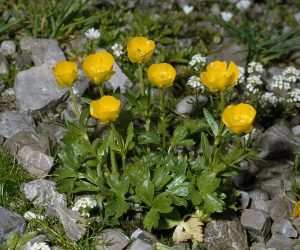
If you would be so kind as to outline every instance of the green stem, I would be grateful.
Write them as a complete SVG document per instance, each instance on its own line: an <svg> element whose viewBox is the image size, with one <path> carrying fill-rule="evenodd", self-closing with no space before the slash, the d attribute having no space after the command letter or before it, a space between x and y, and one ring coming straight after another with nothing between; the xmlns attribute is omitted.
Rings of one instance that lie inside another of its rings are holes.
<svg viewBox="0 0 300 250"><path fill-rule="evenodd" d="M213 161L214 160L217 148L218 144L219 146L221 136L222 134L224 124L220 121L219 128L217 136L215 136L213 147L212 152L212 163Z"/></svg>
<svg viewBox="0 0 300 250"><path fill-rule="evenodd" d="M69 89L70 95L74 105L76 115L78 120L80 119L80 114L77 103L76 98L73 91L72 86L69 86Z"/></svg>
<svg viewBox="0 0 300 250"><path fill-rule="evenodd" d="M235 148L236 146L236 149L240 148L241 144L241 136L239 135L237 135L237 142Z"/></svg>
<svg viewBox="0 0 300 250"><path fill-rule="evenodd" d="M123 171L126 167L126 156L122 156L122 165Z"/></svg>
<svg viewBox="0 0 300 250"><path fill-rule="evenodd" d="M164 100L165 92L165 88L161 88L160 91L160 106L161 116L162 128L163 144L163 150L165 150L166 144L166 133L165 129L166 131L165 124L165 113Z"/></svg>
<svg viewBox="0 0 300 250"><path fill-rule="evenodd" d="M114 124L115 123L111 122L110 133L109 137L110 149L110 153L111 163L112 171L114 174L118 174L118 171L116 159L115 152L113 152L112 147L113 144L114 146L114 131L115 129Z"/></svg>
<svg viewBox="0 0 300 250"><path fill-rule="evenodd" d="M222 91L220 92L221 98L220 108L221 114L224 110L225 106L225 95L224 91Z"/></svg>
<svg viewBox="0 0 300 250"><path fill-rule="evenodd" d="M145 89L143 75L143 64L141 63L138 64L139 74L140 88L141 96L144 96L145 92Z"/></svg>
<svg viewBox="0 0 300 250"><path fill-rule="evenodd" d="M99 84L99 90L101 98L102 97L104 96L104 89L102 83Z"/></svg>

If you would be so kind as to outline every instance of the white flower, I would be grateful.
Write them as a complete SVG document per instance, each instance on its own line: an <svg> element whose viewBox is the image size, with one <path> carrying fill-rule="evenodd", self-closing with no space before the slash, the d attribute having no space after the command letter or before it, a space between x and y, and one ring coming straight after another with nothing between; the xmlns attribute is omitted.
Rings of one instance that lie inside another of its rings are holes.
<svg viewBox="0 0 300 250"><path fill-rule="evenodd" d="M205 91L205 87L204 86L201 82L200 77L194 76L192 76L188 79L187 84L188 85L195 89L199 89L201 92Z"/></svg>
<svg viewBox="0 0 300 250"><path fill-rule="evenodd" d="M190 66L194 67L195 70L199 70L199 67L201 67L205 66L206 62L206 57L205 57L200 54L195 54L197 55L194 55L189 63Z"/></svg>
<svg viewBox="0 0 300 250"><path fill-rule="evenodd" d="M296 88L292 89L289 93L289 99L288 97L287 102L293 103L294 102L300 102L300 90L299 88Z"/></svg>
<svg viewBox="0 0 300 250"><path fill-rule="evenodd" d="M263 94L262 95L260 99L260 103L262 107L265 107L269 105L274 106L276 106L278 104L279 100L275 95L275 94L271 92L267 92Z"/></svg>
<svg viewBox="0 0 300 250"><path fill-rule="evenodd" d="M183 12L187 15L188 15L193 11L194 7L195 6L184 5L183 8Z"/></svg>
<svg viewBox="0 0 300 250"><path fill-rule="evenodd" d="M33 250L50 250L50 247L44 242L36 242L28 249Z"/></svg>
<svg viewBox="0 0 300 250"><path fill-rule="evenodd" d="M295 68L296 67L291 66L289 67L287 67L282 73L282 75L285 81L287 81L293 83L298 82L296 81L300 79L300 71Z"/></svg>
<svg viewBox="0 0 300 250"><path fill-rule="evenodd" d="M286 81L285 80L282 75L275 75L273 78L273 80L270 87L271 87L272 91L274 89L280 89L289 90L291 87L290 82Z"/></svg>
<svg viewBox="0 0 300 250"><path fill-rule="evenodd" d="M245 71L244 67L242 67L238 66L239 74L237 82L240 83L244 83L245 81Z"/></svg>
<svg viewBox="0 0 300 250"><path fill-rule="evenodd" d="M117 43L115 43L111 48L115 57L119 57L124 54L123 47L121 44Z"/></svg>
<svg viewBox="0 0 300 250"><path fill-rule="evenodd" d="M72 208L73 212L74 211L80 212L82 216L87 217L91 216L90 215L88 211L93 208L97 206L97 204L96 200L92 199L91 197L85 196L86 197L82 197L76 201L76 202Z"/></svg>
<svg viewBox="0 0 300 250"><path fill-rule="evenodd" d="M86 37L90 40L95 40L100 37L100 32L97 30L93 28L88 29L85 33L84 33Z"/></svg>
<svg viewBox="0 0 300 250"><path fill-rule="evenodd" d="M248 64L247 72L250 74L254 74L261 75L264 71L263 65L262 64L258 62L253 61Z"/></svg>
<svg viewBox="0 0 300 250"><path fill-rule="evenodd" d="M249 0L240 0L236 5L236 7L240 10L246 10L250 7L251 3Z"/></svg>
<svg viewBox="0 0 300 250"><path fill-rule="evenodd" d="M43 220L45 219L45 217L39 214L36 214L30 211L26 211L28 212L25 212L23 217L24 217L25 220L30 221L34 219Z"/></svg>
<svg viewBox="0 0 300 250"><path fill-rule="evenodd" d="M252 85L255 86L259 85L263 85L263 83L260 77L256 75L250 75L247 79L247 83Z"/></svg>
<svg viewBox="0 0 300 250"><path fill-rule="evenodd" d="M224 21L227 22L231 20L233 15L232 13L228 12L221 12L221 16Z"/></svg>

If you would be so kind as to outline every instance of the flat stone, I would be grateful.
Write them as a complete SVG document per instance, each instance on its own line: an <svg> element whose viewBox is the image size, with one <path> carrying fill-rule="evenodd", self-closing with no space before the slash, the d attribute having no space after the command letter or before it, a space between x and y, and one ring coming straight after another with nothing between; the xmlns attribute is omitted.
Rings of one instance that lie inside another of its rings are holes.
<svg viewBox="0 0 300 250"><path fill-rule="evenodd" d="M139 239L134 240L131 245L129 249L130 250L154 250L154 249L153 245L143 240L138 238Z"/></svg>
<svg viewBox="0 0 300 250"><path fill-rule="evenodd" d="M278 178L273 178L275 179L265 180L260 183L261 189L267 192L271 198L272 199L275 197L282 197L282 196L285 192L284 184L282 180Z"/></svg>
<svg viewBox="0 0 300 250"><path fill-rule="evenodd" d="M176 111L181 114L190 114L195 106L195 103L197 103L200 105L204 105L207 103L208 99L206 96L199 95L197 99L196 96L188 96L182 99L176 106Z"/></svg>
<svg viewBox="0 0 300 250"><path fill-rule="evenodd" d="M28 146L23 146L18 153L18 157L17 158L20 165L33 177L38 178L45 178L53 166L54 162L54 158L44 153L35 150Z"/></svg>
<svg viewBox="0 0 300 250"><path fill-rule="evenodd" d="M268 248L272 248L276 250L289 250L293 249L293 245L297 242L296 241L287 237L281 236L283 235L276 234L274 235L272 235L272 236L268 242L266 243L266 247Z"/></svg>
<svg viewBox="0 0 300 250"><path fill-rule="evenodd" d="M252 209L246 209L242 212L241 219L241 223L243 227L247 229L255 235L265 237L269 234L271 226L271 222L270 218L266 212L260 210Z"/></svg>
<svg viewBox="0 0 300 250"><path fill-rule="evenodd" d="M282 235L289 238L296 238L298 235L298 233L293 226L290 220L285 219L281 219L273 222L271 229L271 231L273 235L278 234Z"/></svg>
<svg viewBox="0 0 300 250"><path fill-rule="evenodd" d="M35 132L35 126L32 118L30 115L15 113L17 112L8 111L6 112L0 113L0 128L1 128L0 132L5 138L9 138L15 135L20 132Z"/></svg>
<svg viewBox="0 0 300 250"><path fill-rule="evenodd" d="M266 250L266 247L265 243L261 242L255 242L251 245L250 250Z"/></svg>
<svg viewBox="0 0 300 250"><path fill-rule="evenodd" d="M24 146L28 146L32 149L40 152L45 153L48 151L48 144L46 139L42 135L31 132L19 132L5 141L4 146L7 151L11 154L15 156L17 156L18 151Z"/></svg>
<svg viewBox="0 0 300 250"><path fill-rule="evenodd" d="M266 201L270 199L268 194L265 191L257 189L255 190L249 191L248 193L252 201L254 201L261 200Z"/></svg>
<svg viewBox="0 0 300 250"><path fill-rule="evenodd" d="M2 53L0 53L0 75L3 74L8 74L9 72L9 68L8 63L6 59Z"/></svg>
<svg viewBox="0 0 300 250"><path fill-rule="evenodd" d="M46 134L49 138L52 146L56 146L57 144L61 144L61 140L67 131L64 127L54 124L39 123L37 128L38 132L42 134Z"/></svg>
<svg viewBox="0 0 300 250"><path fill-rule="evenodd" d="M105 230L102 235L97 237L97 239L101 242L105 243L109 243L109 245L103 246L99 246L101 245L96 246L96 250L116 250L125 249L125 248L129 243L129 238L125 235L121 229L107 229L109 230Z"/></svg>
<svg viewBox="0 0 300 250"><path fill-rule="evenodd" d="M157 237L154 235L146 231L139 228L137 229L131 234L130 238L133 239L140 239L147 242L152 243L154 243L158 241Z"/></svg>
<svg viewBox="0 0 300 250"><path fill-rule="evenodd" d="M131 80L127 77L117 63L114 63L113 66L113 71L115 72L109 80L108 79L107 86L113 89L113 91L115 91L119 88L121 93L125 93L126 89L131 88L133 84L132 84Z"/></svg>
<svg viewBox="0 0 300 250"><path fill-rule="evenodd" d="M275 197L275 198L269 201L267 201L269 212L270 217L275 221L277 220L284 219L289 219L289 218L291 214L291 209L289 204L287 200L279 197Z"/></svg>
<svg viewBox="0 0 300 250"><path fill-rule="evenodd" d="M12 232L15 232L19 234L23 234L25 230L26 225L25 221L21 216L14 212L7 210L4 208L0 206L0 246L4 244Z"/></svg>
<svg viewBox="0 0 300 250"><path fill-rule="evenodd" d="M51 65L46 63L39 66L33 67L28 70L22 71L17 74L14 84L14 88L16 95L16 105L18 110L22 113L33 113L39 111L48 107L52 105L56 105L65 96L67 92L67 88L63 89L58 86L55 79Z"/></svg>
<svg viewBox="0 0 300 250"><path fill-rule="evenodd" d="M47 62L53 65L59 61L65 60L65 57L63 52L59 47L59 45L57 41L52 39L38 39L26 36L24 36L20 41L19 45L21 50L24 54L28 54L30 55L33 62L34 62L35 66L41 65Z"/></svg>
<svg viewBox="0 0 300 250"><path fill-rule="evenodd" d="M262 200L253 200L251 203L251 204L250 208L260 210L266 212L268 212L268 205L266 201Z"/></svg>
<svg viewBox="0 0 300 250"><path fill-rule="evenodd" d="M13 55L16 51L16 47L15 43L11 40L6 40L2 42L0 48L0 53L1 53L5 56L9 56Z"/></svg>
<svg viewBox="0 0 300 250"><path fill-rule="evenodd" d="M296 135L300 135L300 125L296 125L298 126L294 126L292 129L293 134Z"/></svg>
<svg viewBox="0 0 300 250"><path fill-rule="evenodd" d="M208 222L205 229L204 234L204 241L205 245L208 250L226 250L230 249L235 250L247 250L248 246L246 234L238 218L234 215L225 215L217 219L212 219L212 221Z"/></svg>

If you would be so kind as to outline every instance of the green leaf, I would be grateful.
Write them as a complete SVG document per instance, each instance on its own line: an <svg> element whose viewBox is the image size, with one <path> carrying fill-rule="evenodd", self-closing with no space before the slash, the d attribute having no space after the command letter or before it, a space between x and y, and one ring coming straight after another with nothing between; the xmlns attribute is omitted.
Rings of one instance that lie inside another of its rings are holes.
<svg viewBox="0 0 300 250"><path fill-rule="evenodd" d="M134 164L130 165L129 166L126 170L125 168L125 174L129 177L131 181L135 186L140 185L146 180L149 180L150 178L150 171L148 166L141 161L139 161Z"/></svg>
<svg viewBox="0 0 300 250"><path fill-rule="evenodd" d="M156 191L158 191L162 189L166 183L168 183L171 178L170 174L169 176L170 171L168 167L165 165L163 166L157 167L154 174L153 180L155 187Z"/></svg>
<svg viewBox="0 0 300 250"><path fill-rule="evenodd" d="M107 203L105 207L105 215L108 216L115 216L118 218L120 217L127 212L130 207L128 203L126 202L122 196L116 195L111 196L107 197Z"/></svg>
<svg viewBox="0 0 300 250"><path fill-rule="evenodd" d="M17 244L15 249L18 249L32 239L38 235L38 232L30 232L26 233L20 236L19 241L18 239L18 244Z"/></svg>
<svg viewBox="0 0 300 250"><path fill-rule="evenodd" d="M152 207L157 209L158 212L163 213L170 213L173 209L172 205L171 207L172 201L172 200L168 195L167 193L159 193L154 199L152 203Z"/></svg>
<svg viewBox="0 0 300 250"><path fill-rule="evenodd" d="M154 195L154 184L152 183L150 179L146 180L144 180L144 182L139 185L136 186L136 197L141 201L145 203L150 206L152 203Z"/></svg>
<svg viewBox="0 0 300 250"><path fill-rule="evenodd" d="M218 125L214 119L209 111L205 108L203 110L205 118L206 118L206 120L208 123L214 135L217 136L218 134Z"/></svg>
<svg viewBox="0 0 300 250"><path fill-rule="evenodd" d="M216 192L212 194L206 194L205 199L204 197L204 202L203 209L205 213L209 213L210 214L215 212L220 213L223 211L223 208L225 204L221 199L217 198Z"/></svg>
<svg viewBox="0 0 300 250"><path fill-rule="evenodd" d="M127 135L125 145L125 149L127 150L131 149L129 147L133 139L134 134L133 129L133 123L131 122L128 127L127 130Z"/></svg>
<svg viewBox="0 0 300 250"><path fill-rule="evenodd" d="M18 233L14 232L10 233L10 234L7 241L7 249L10 250L14 250L16 246L18 243L20 236Z"/></svg>
<svg viewBox="0 0 300 250"><path fill-rule="evenodd" d="M160 216L158 212L155 208L151 208L149 212L146 215L143 221L144 227L145 227L147 231L151 232L152 228L154 228L158 227L158 224Z"/></svg>
<svg viewBox="0 0 300 250"><path fill-rule="evenodd" d="M86 181L80 180L77 182L76 183L76 187L74 188L74 192L99 192L100 190L98 186L94 185L91 183Z"/></svg>
<svg viewBox="0 0 300 250"><path fill-rule="evenodd" d="M148 131L150 132L145 132L139 135L138 138L139 144L153 144L160 145L161 143L161 139L159 135L155 133Z"/></svg>
<svg viewBox="0 0 300 250"><path fill-rule="evenodd" d="M107 179L107 181L112 190L113 190L118 194L123 196L124 195L128 192L129 186L129 182L128 177L123 176L120 178L115 174L111 173Z"/></svg>
<svg viewBox="0 0 300 250"><path fill-rule="evenodd" d="M182 222L182 218L181 218L180 214L176 208L174 208L171 213L165 214L162 215L160 219L158 229L161 230L166 229L170 229L177 225L181 222Z"/></svg>
<svg viewBox="0 0 300 250"><path fill-rule="evenodd" d="M173 39L169 37L164 37L160 39L157 41L161 44L168 45L169 44L173 44L174 43L174 39Z"/></svg>
<svg viewBox="0 0 300 250"><path fill-rule="evenodd" d="M186 178L186 176L178 176L169 184L168 184L166 192L167 192L174 195L183 197L188 196L189 190L189 185L191 185L187 182L184 182Z"/></svg>
<svg viewBox="0 0 300 250"><path fill-rule="evenodd" d="M208 171L203 171L199 177L198 178L197 184L199 192L203 197L205 194L209 194L212 193L219 187L220 183L220 179L216 178L216 174L214 172Z"/></svg>
<svg viewBox="0 0 300 250"><path fill-rule="evenodd" d="M210 163L211 161L212 154L210 145L207 138L206 134L203 131L201 134L201 148L203 152L204 156L205 159L207 163Z"/></svg>
<svg viewBox="0 0 300 250"><path fill-rule="evenodd" d="M90 110L89 106L88 106L84 108L81 113L79 123L80 121L80 124L86 127L90 116Z"/></svg>
<svg viewBox="0 0 300 250"><path fill-rule="evenodd" d="M74 191L75 182L75 178L72 178L68 179L61 179L57 180L57 188L59 192L64 193L73 193Z"/></svg>

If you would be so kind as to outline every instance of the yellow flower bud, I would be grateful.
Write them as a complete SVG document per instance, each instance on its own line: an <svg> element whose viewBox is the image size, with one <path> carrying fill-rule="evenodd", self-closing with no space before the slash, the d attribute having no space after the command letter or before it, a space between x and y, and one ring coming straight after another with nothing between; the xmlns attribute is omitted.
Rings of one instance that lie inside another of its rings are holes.
<svg viewBox="0 0 300 250"><path fill-rule="evenodd" d="M172 86L175 78L176 76L176 72L175 68L171 65L166 63L163 63L159 64L152 64L148 69L147 73L149 80L153 86L160 88Z"/></svg>
<svg viewBox="0 0 300 250"><path fill-rule="evenodd" d="M202 82L204 86L205 86L212 92L222 91L229 87L233 86L237 80L239 75L239 71L237 66L233 63L235 62L230 62L230 63L227 69L227 64L226 62L214 61L207 65L206 70L207 71L202 72L200 76Z"/></svg>
<svg viewBox="0 0 300 250"><path fill-rule="evenodd" d="M78 78L78 67L76 63L75 62L65 61L61 61L57 63L53 69L53 72L57 82L60 87L63 88L67 86L72 86L74 83Z"/></svg>
<svg viewBox="0 0 300 250"><path fill-rule="evenodd" d="M294 207L292 217L295 218L299 218L300 216L300 201L296 202Z"/></svg>
<svg viewBox="0 0 300 250"><path fill-rule="evenodd" d="M237 134L247 133L251 131L253 126L253 122L256 115L256 111L252 106L248 104L241 103L237 105L231 105L225 108L222 115L222 122L233 132Z"/></svg>
<svg viewBox="0 0 300 250"><path fill-rule="evenodd" d="M90 103L90 114L95 118L99 119L101 124L105 124L111 121L114 121L118 118L120 111L121 104L120 100L119 100L112 96L104 96L99 99Z"/></svg>
<svg viewBox="0 0 300 250"><path fill-rule="evenodd" d="M110 79L110 77L114 74L113 69L114 60L113 56L109 53L105 51L101 51L94 54L91 54L86 57L83 63L83 70L85 74L94 84L98 85Z"/></svg>
<svg viewBox="0 0 300 250"><path fill-rule="evenodd" d="M127 48L128 56L131 62L136 63L140 63L149 61L154 51L155 47L155 42L144 37L134 37L134 38L130 40L127 44Z"/></svg>

